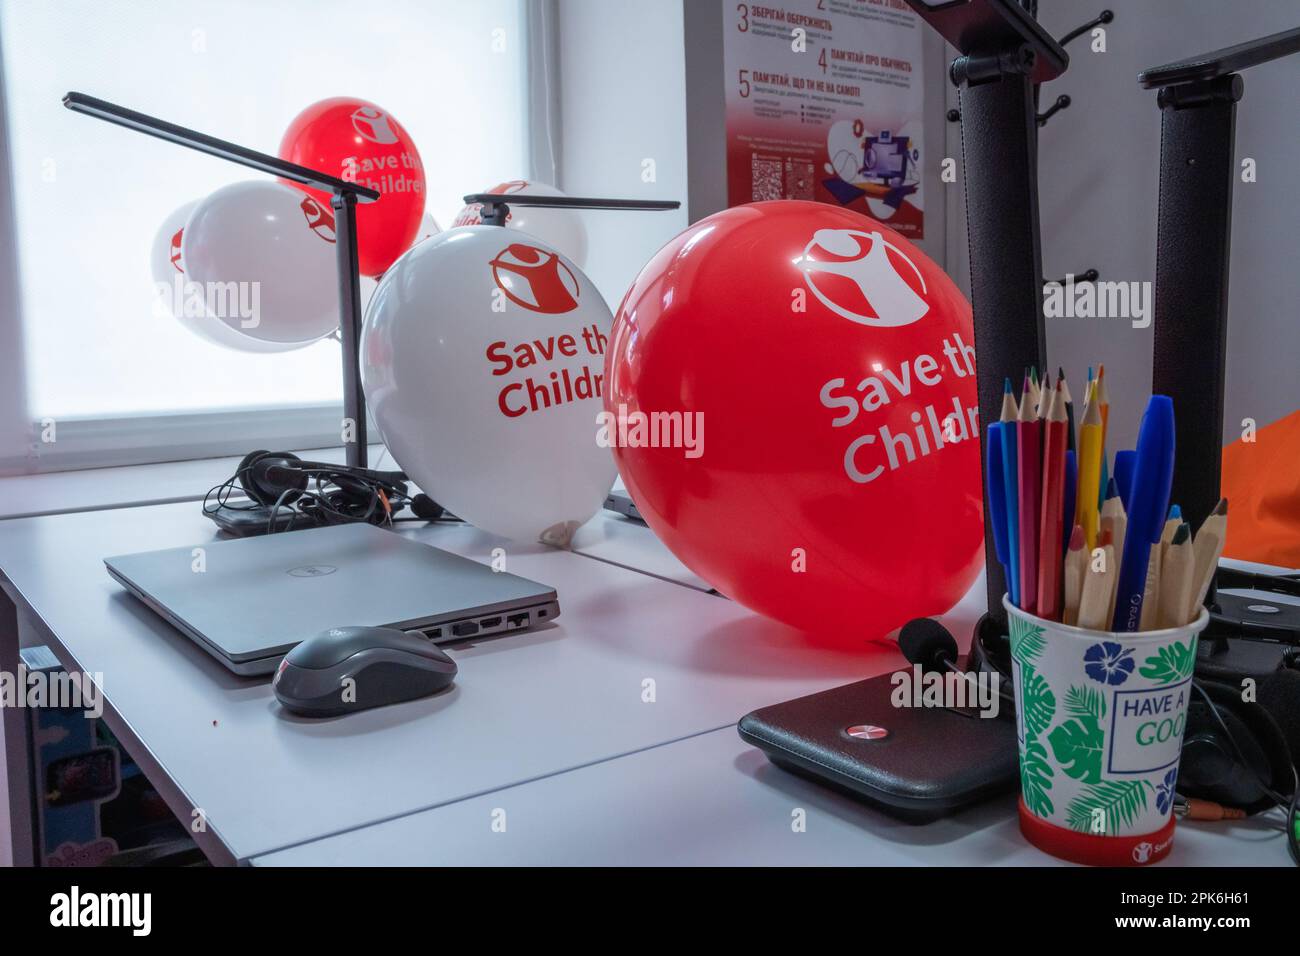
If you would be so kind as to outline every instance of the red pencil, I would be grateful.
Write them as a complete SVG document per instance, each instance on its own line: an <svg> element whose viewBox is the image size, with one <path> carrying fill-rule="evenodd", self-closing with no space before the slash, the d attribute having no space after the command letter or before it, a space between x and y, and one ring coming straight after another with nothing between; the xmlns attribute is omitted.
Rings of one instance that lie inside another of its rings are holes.
<svg viewBox="0 0 1300 956"><path fill-rule="evenodd" d="M1069 424L1066 406L1058 378L1058 386L1048 400L1044 438L1042 495L1039 546L1039 571L1037 597L1037 612L1039 616L1051 620L1061 620L1063 611L1062 583L1063 577L1063 553L1058 543L1064 538L1064 505L1066 454L1069 443Z"/></svg>
<svg viewBox="0 0 1300 956"><path fill-rule="evenodd" d="M1039 538L1042 434L1042 426L1035 409L1029 380L1026 376L1016 427L1017 444L1018 500L1018 530L1020 542L1021 608L1031 613L1036 613L1037 605L1038 571L1037 555Z"/></svg>

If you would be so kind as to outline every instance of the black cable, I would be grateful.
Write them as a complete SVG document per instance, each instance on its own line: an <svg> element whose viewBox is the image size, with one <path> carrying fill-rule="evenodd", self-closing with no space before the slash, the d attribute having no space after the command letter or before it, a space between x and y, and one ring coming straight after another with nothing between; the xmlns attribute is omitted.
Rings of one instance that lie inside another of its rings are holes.
<svg viewBox="0 0 1300 956"><path fill-rule="evenodd" d="M1297 811L1300 806L1300 775L1295 766L1285 740L1280 738L1285 760L1290 766L1293 778L1293 793L1289 798L1272 789L1271 780L1266 781L1246 759L1234 736L1213 701L1200 683L1194 680L1191 685L1199 693L1230 744L1240 765L1248 768L1258 781L1264 793L1280 807L1286 810L1285 826L1289 853L1296 865L1300 867L1300 836L1297 832Z"/></svg>

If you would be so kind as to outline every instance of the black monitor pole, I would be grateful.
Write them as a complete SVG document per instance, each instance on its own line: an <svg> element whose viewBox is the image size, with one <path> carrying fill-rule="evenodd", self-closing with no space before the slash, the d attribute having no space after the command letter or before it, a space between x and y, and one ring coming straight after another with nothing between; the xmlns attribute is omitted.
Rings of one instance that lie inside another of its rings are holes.
<svg viewBox="0 0 1300 956"><path fill-rule="evenodd" d="M1046 368L1037 174L1037 122L1033 87L1061 75L1069 57L1024 9L1004 0L958 0L954 3L907 2L961 54L951 63L950 78L959 90L962 139L962 170L967 210L970 269L980 419L984 427L1000 418L1004 377L1031 366ZM1006 615L1000 600L1006 591L1005 574L996 556L991 521L984 522L988 615L989 636L1006 633ZM982 478L987 475L985 442L981 439ZM986 516L989 488L984 487Z"/></svg>
<svg viewBox="0 0 1300 956"><path fill-rule="evenodd" d="M361 386L359 348L361 324L360 292L355 215L357 202L375 202L381 195L375 190L350 182L77 92L68 92L62 101L68 109L91 116L275 176L331 192L334 209L340 309L340 335L342 351L344 418L341 436L348 466L365 467L367 463L367 435L365 401Z"/></svg>
<svg viewBox="0 0 1300 956"><path fill-rule="evenodd" d="M1220 498L1232 190L1237 171L1234 157L1236 105L1245 89L1238 71L1300 51L1299 28L1142 72L1138 80L1146 89L1156 89L1162 121L1154 310L1153 392L1170 396L1177 411L1173 500L1179 503L1185 520L1198 528Z"/></svg>

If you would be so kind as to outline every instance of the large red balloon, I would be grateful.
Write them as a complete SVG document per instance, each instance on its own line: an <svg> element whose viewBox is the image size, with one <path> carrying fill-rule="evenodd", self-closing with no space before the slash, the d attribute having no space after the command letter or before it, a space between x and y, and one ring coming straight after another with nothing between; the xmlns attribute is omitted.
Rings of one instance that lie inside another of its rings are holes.
<svg viewBox="0 0 1300 956"><path fill-rule="evenodd" d="M351 98L330 98L309 106L293 120L280 143L279 156L289 161L373 188L382 194L380 201L357 205L358 260L361 273L373 277L381 274L412 245L421 223L426 197L425 176L418 150L401 124L383 109L367 101ZM330 207L331 194L290 182Z"/></svg>
<svg viewBox="0 0 1300 956"><path fill-rule="evenodd" d="M856 213L816 202L782 201L740 206L703 219L661 249L635 280L619 308L607 356L605 405L620 473L648 524L683 562L724 594L761 613L800 628L857 640L886 633L914 616L944 613L967 592L982 563L982 521L979 442L971 308L955 285L922 251L888 228Z"/></svg>

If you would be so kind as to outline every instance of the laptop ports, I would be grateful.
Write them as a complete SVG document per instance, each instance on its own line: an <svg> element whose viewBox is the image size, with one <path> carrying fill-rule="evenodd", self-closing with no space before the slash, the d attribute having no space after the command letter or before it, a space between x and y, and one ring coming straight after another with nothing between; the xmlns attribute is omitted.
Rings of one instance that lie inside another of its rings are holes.
<svg viewBox="0 0 1300 956"><path fill-rule="evenodd" d="M482 628L493 628L499 626L502 621L501 616L491 618L481 619L479 623Z"/></svg>

